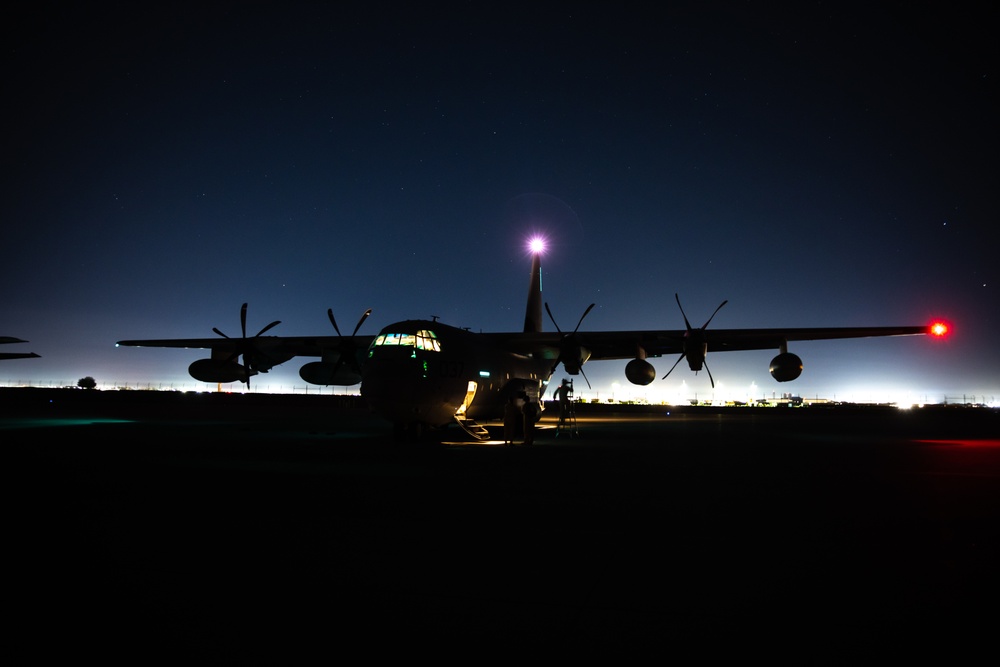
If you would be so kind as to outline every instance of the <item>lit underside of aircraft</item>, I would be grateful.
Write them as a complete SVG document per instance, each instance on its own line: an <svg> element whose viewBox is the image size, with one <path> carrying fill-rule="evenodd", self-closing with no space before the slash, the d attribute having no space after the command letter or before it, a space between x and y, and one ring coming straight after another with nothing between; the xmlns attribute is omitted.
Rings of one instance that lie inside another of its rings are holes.
<svg viewBox="0 0 1000 667"><path fill-rule="evenodd" d="M700 328L692 328L685 315L685 330L579 331L592 303L571 333L560 330L545 303L545 307L557 330L545 333L542 326L541 245L533 245L531 271L523 329L504 333L476 333L431 320L409 320L388 324L376 336L356 334L372 310L366 311L350 336L342 336L331 311L327 312L337 336L266 336L262 335L280 322L271 322L252 337L246 335L246 303L241 310L242 337L232 339L215 328L218 338L118 341L119 346L211 349L211 358L195 360L188 368L193 378L206 383L250 382L250 378L298 356L320 358L301 366L300 375L309 384L353 386L359 383L361 394L373 411L393 424L400 437L411 438L456 422L473 438L487 440L490 435L476 422L500 418L509 396L523 396L540 403L548 382L560 363L568 375L583 375L583 365L594 360L629 360L625 370L626 378L635 385L649 385L657 375L648 359L668 355L679 355L664 378L684 359L691 371L707 370L707 352L777 349L768 369L777 382L796 380L804 369L801 359L787 349L790 341L947 334L947 325L940 322L921 326L770 329L707 329L712 317Z"/></svg>

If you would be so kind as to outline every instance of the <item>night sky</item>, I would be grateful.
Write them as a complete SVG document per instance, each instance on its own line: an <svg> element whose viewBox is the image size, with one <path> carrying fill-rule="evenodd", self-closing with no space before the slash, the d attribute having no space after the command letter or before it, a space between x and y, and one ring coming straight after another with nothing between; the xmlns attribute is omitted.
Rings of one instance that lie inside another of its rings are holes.
<svg viewBox="0 0 1000 667"><path fill-rule="evenodd" d="M374 311L359 333L373 334L391 321L438 316L446 323L487 332L521 329L530 265L524 242L538 231L550 240L543 264L543 294L562 330L572 329L590 302L597 303L580 330L683 329L675 291L693 325L700 326L724 300L711 328L923 325L940 316L954 325L950 339L914 337L791 344L806 366L801 379L780 385L767 374L772 351L708 354L716 394L928 401L1000 398L997 123L997 24L988 10L934 3L544 3L359 4L218 3L38 4L4 20L3 260L1 334L30 340L0 351L37 352L42 358L0 361L0 384L72 384L89 375L100 384L207 389L187 374L187 366L208 351L114 347L120 339L212 337L212 326L238 337L240 304L248 302L248 334L277 319L274 335L334 335L325 310L332 308L343 333L350 333L366 308ZM622 362L591 362L575 387L584 396L709 398L709 377L680 365L663 381L674 357L654 360L658 379L646 389L628 384ZM302 358L251 380L256 391L297 391Z"/></svg>

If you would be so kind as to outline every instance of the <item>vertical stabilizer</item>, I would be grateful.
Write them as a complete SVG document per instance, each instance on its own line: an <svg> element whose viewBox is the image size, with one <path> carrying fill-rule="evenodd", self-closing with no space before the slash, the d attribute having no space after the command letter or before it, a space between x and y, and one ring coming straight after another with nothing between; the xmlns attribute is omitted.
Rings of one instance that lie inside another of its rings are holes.
<svg viewBox="0 0 1000 667"><path fill-rule="evenodd" d="M541 283L540 252L533 253L529 289L525 317L524 328L524 332L529 333L542 332L542 306Z"/></svg>

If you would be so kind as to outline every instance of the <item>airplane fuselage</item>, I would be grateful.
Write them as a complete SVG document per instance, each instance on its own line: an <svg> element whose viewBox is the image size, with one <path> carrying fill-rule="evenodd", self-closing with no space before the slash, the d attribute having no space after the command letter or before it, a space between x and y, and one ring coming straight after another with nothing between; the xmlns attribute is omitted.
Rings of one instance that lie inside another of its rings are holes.
<svg viewBox="0 0 1000 667"><path fill-rule="evenodd" d="M399 426L420 425L436 427L451 423L458 414L480 422L502 416L504 404L509 396L524 391L533 401L538 401L551 374L552 361L508 352L483 343L476 333L429 320L410 320L386 326L372 342L363 368L361 392L373 411Z"/></svg>

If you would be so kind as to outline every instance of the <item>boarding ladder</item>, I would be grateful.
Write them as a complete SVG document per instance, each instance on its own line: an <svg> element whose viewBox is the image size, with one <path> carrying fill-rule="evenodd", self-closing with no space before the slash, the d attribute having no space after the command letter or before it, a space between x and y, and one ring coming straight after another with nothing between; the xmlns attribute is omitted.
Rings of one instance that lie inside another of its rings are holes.
<svg viewBox="0 0 1000 667"><path fill-rule="evenodd" d="M455 422L467 433L474 438L480 441L490 440L490 435L487 429L475 421L467 418L462 415L455 415Z"/></svg>
<svg viewBox="0 0 1000 667"><path fill-rule="evenodd" d="M567 402L565 413L559 417L557 422L556 437L566 436L575 438L579 436L575 411L575 401L571 400Z"/></svg>
<svg viewBox="0 0 1000 667"><path fill-rule="evenodd" d="M466 410L473 400L477 390L478 385L474 380L468 383L467 393L465 399L456 412L454 418L457 424L468 434L477 440L481 441L490 440L490 435L487 429L473 420L466 417Z"/></svg>

